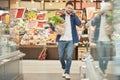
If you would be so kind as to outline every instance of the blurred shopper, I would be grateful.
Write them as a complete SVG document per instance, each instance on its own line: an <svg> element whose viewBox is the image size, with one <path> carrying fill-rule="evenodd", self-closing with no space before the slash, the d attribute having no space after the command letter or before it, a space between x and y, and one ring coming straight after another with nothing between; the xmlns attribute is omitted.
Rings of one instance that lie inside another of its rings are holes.
<svg viewBox="0 0 120 80"><path fill-rule="evenodd" d="M62 77L67 78L65 79L69 79L71 78L70 75L70 71L72 60L72 56L74 49L74 44L79 42L78 33L77 35L76 25L79 26L81 25L81 22L74 12L73 5L74 4L70 1L68 1L65 6L65 13L60 16L61 17L65 20L65 31L63 35L57 35L56 41L58 42L58 49L59 55L59 59L61 63L61 68L62 66L63 72ZM66 62L65 59L65 53L66 55ZM53 29L54 31L54 27L50 27Z"/></svg>
<svg viewBox="0 0 120 80"><path fill-rule="evenodd" d="M107 20L109 16L108 13L110 9L109 10L109 5L111 4L105 4L101 6L100 14L99 12L93 19L91 23L93 27L94 25L96 28L95 29L94 36L94 40L92 41L96 42L96 45L98 54L99 66L103 73L105 74L105 69L106 71L107 67L110 57L110 38L106 30L107 26L108 28Z"/></svg>

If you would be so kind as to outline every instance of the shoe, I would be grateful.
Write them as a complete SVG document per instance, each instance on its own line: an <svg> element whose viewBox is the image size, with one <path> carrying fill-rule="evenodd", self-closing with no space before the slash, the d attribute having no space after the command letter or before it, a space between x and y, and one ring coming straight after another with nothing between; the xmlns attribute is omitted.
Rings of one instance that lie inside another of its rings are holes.
<svg viewBox="0 0 120 80"><path fill-rule="evenodd" d="M109 80L105 78L104 78L103 80Z"/></svg>
<svg viewBox="0 0 120 80"><path fill-rule="evenodd" d="M64 74L63 72L62 77L65 78L65 73Z"/></svg>
<svg viewBox="0 0 120 80"><path fill-rule="evenodd" d="M62 77L65 78L65 70L63 69Z"/></svg>
<svg viewBox="0 0 120 80"><path fill-rule="evenodd" d="M103 76L104 79L106 80L107 76L106 72Z"/></svg>
<svg viewBox="0 0 120 80"><path fill-rule="evenodd" d="M65 74L65 78L68 79L70 79L70 77L71 79L70 74Z"/></svg>
<svg viewBox="0 0 120 80"><path fill-rule="evenodd" d="M105 70L102 70L103 74L105 74Z"/></svg>
<svg viewBox="0 0 120 80"><path fill-rule="evenodd" d="M103 72L99 67L98 70L100 74L100 76L104 77L104 73Z"/></svg>

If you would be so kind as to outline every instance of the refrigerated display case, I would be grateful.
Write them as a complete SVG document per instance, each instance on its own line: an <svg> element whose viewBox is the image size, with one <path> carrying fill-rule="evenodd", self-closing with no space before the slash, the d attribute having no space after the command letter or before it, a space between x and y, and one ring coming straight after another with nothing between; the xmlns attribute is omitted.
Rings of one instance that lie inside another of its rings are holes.
<svg viewBox="0 0 120 80"><path fill-rule="evenodd" d="M5 22L10 20L8 19L10 18L6 18L6 13L3 14L5 14L4 17L1 13L2 17L2 18L0 22L0 80L16 80L21 77L22 79L21 66L20 68L21 64L21 60L22 58L25 54L21 52L17 49L18 44L19 45L15 40L13 36L14 36L16 35L15 30L11 30L12 26L11 28L11 24ZM9 13L7 13L7 17L9 17ZM3 20L5 21L2 21Z"/></svg>

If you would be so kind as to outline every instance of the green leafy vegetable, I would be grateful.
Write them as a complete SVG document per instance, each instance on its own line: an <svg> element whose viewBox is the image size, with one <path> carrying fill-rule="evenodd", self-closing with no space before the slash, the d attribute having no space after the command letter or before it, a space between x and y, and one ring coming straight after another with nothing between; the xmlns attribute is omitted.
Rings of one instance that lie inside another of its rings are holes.
<svg viewBox="0 0 120 80"><path fill-rule="evenodd" d="M53 24L55 26L60 23L64 22L64 19L58 16L54 16L50 18L49 17L49 22Z"/></svg>

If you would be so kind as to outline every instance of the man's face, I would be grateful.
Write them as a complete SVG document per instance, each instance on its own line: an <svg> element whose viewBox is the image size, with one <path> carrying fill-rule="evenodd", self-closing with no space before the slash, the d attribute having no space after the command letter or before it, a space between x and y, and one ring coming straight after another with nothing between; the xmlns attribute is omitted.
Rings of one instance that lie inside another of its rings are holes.
<svg viewBox="0 0 120 80"><path fill-rule="evenodd" d="M68 14L74 13L73 12L73 6L71 5L67 5L65 9L67 13Z"/></svg>

